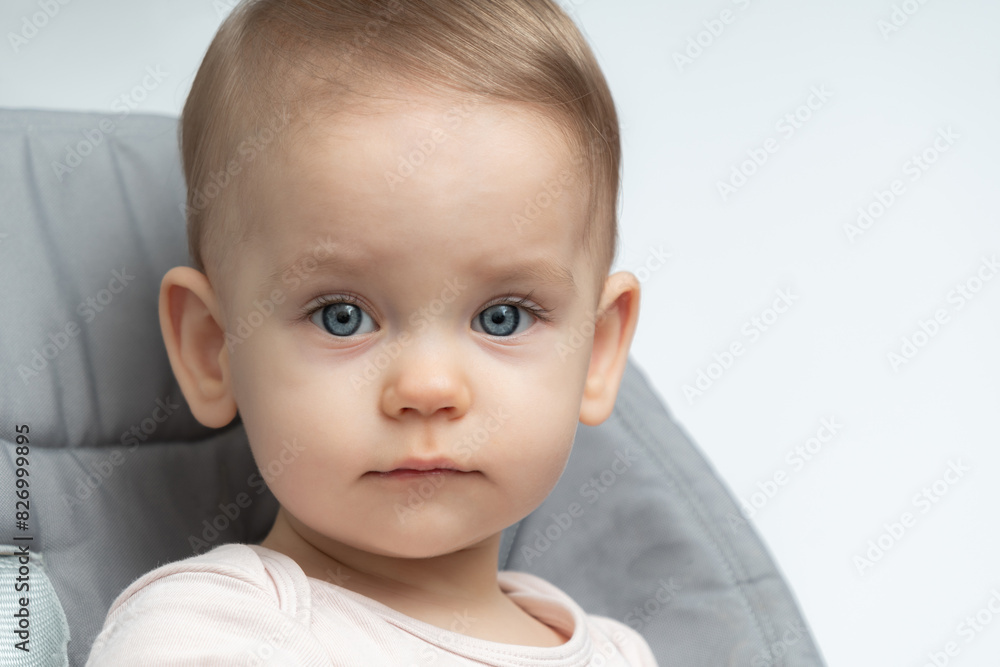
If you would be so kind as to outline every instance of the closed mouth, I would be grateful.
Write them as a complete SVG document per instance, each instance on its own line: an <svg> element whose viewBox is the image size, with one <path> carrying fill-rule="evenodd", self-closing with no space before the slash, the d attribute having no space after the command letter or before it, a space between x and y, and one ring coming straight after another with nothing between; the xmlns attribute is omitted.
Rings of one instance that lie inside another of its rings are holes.
<svg viewBox="0 0 1000 667"><path fill-rule="evenodd" d="M378 476L385 477L401 477L431 475L440 475L449 474L456 475L469 474L468 472L450 468L412 469L414 468L398 468L393 470L385 472L374 471Z"/></svg>

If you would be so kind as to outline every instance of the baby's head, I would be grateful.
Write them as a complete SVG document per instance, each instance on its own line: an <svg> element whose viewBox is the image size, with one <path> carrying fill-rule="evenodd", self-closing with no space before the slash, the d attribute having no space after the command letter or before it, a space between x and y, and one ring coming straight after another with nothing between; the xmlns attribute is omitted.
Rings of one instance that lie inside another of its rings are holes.
<svg viewBox="0 0 1000 667"><path fill-rule="evenodd" d="M225 427L239 411L255 458L289 525L313 544L337 545L384 556L423 557L446 553L491 539L536 508L554 487L568 458L578 423L598 425L612 410L637 319L639 286L631 273L608 274L615 254L620 153L617 119L608 86L575 24L553 3L537 0L263 1L237 6L210 46L184 109L182 128L189 240L195 267L175 267L164 277L160 304L161 324L174 371L195 416L208 427ZM461 471L407 476L393 469L450 466Z"/></svg>

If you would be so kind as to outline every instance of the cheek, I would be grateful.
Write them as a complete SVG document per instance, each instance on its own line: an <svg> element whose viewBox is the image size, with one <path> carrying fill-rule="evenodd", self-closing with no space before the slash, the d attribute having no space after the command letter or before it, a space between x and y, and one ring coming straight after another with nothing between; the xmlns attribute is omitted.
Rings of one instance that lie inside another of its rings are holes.
<svg viewBox="0 0 1000 667"><path fill-rule="evenodd" d="M358 477L369 469L372 453L366 446L365 434L373 430L363 417L370 412L363 409L361 391L352 387L349 376L339 377L341 373L325 373L314 364L305 364L276 341L270 341L262 329L234 356L232 367L234 394L258 466L263 474L269 465L275 469L282 462L282 479L273 479L276 487L293 487Z"/></svg>
<svg viewBox="0 0 1000 667"><path fill-rule="evenodd" d="M503 490L503 494L510 506L520 516L526 515L541 505L555 487L561 476L570 455L574 433L573 429L565 430L546 429L542 432L532 432L530 437L518 438L518 447L512 447L501 466L494 460L490 468L493 480Z"/></svg>
<svg viewBox="0 0 1000 667"><path fill-rule="evenodd" d="M497 474L502 474L506 483L524 498L539 504L548 494L562 473L570 454L578 423L580 402L576 385L567 385L564 369L555 369L559 372L548 375L532 375L531 382L524 384L524 390L517 393L516 402L507 411L512 417L495 438L502 444L486 457L487 465L498 464Z"/></svg>

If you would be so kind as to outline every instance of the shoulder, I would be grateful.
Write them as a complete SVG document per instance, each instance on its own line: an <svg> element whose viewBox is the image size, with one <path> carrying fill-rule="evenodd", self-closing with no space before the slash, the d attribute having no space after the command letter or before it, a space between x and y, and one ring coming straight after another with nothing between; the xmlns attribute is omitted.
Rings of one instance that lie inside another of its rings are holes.
<svg viewBox="0 0 1000 667"><path fill-rule="evenodd" d="M260 602L269 601L292 613L305 602L307 607L309 588L302 570L287 556L256 545L226 544L215 548L205 553L162 565L136 579L118 596L112 605L109 615L133 603L136 598L154 591L161 591L160 595L172 596L176 594L192 596L188 601L197 604L202 597L206 603L215 603L208 593L229 598L240 596Z"/></svg>
<svg viewBox="0 0 1000 667"><path fill-rule="evenodd" d="M602 616L588 615L587 620L596 650L603 653L611 647L618 651L626 660L626 664L638 667L657 667L657 662L650 646L643 636L634 629L614 619Z"/></svg>
<svg viewBox="0 0 1000 667"><path fill-rule="evenodd" d="M226 544L200 555L165 564L143 575L130 584L113 602L91 652L91 661L97 655L128 656L129 661L144 655L154 655L166 646L175 646L178 635L201 642L206 646L215 645L217 650L272 632L284 633L282 637L260 637L261 642L282 643L293 631L293 625L308 629L310 608L309 586L305 575L291 559L263 547L241 544ZM109 658L96 664L123 664Z"/></svg>
<svg viewBox="0 0 1000 667"><path fill-rule="evenodd" d="M544 598L565 608L574 618L582 621L596 652L604 654L607 659L616 654L625 660L625 664L640 667L656 667L657 662L647 642L636 630L615 619L603 616L588 614L565 592L553 584L533 574L513 571L501 571L498 576L498 580L505 592ZM613 661L607 664L622 664Z"/></svg>

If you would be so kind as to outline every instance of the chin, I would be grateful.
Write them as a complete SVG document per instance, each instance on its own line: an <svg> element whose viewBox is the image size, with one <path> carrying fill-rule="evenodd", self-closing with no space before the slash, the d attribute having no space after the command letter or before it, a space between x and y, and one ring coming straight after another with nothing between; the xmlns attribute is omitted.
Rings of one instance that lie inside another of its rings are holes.
<svg viewBox="0 0 1000 667"><path fill-rule="evenodd" d="M356 548L370 553L393 558L418 559L431 558L447 554L458 550L462 547L452 544L444 540L425 539L417 541L404 538L391 542L365 543L357 544Z"/></svg>
<svg viewBox="0 0 1000 667"><path fill-rule="evenodd" d="M451 530L438 530L426 525L421 526L414 523L413 530L397 533L386 541L384 533L383 539L374 544L365 545L360 547L369 552L391 557L417 559L436 557L456 552L482 542L489 536L476 534L471 540L467 532L455 532L460 526L456 524L451 526Z"/></svg>

